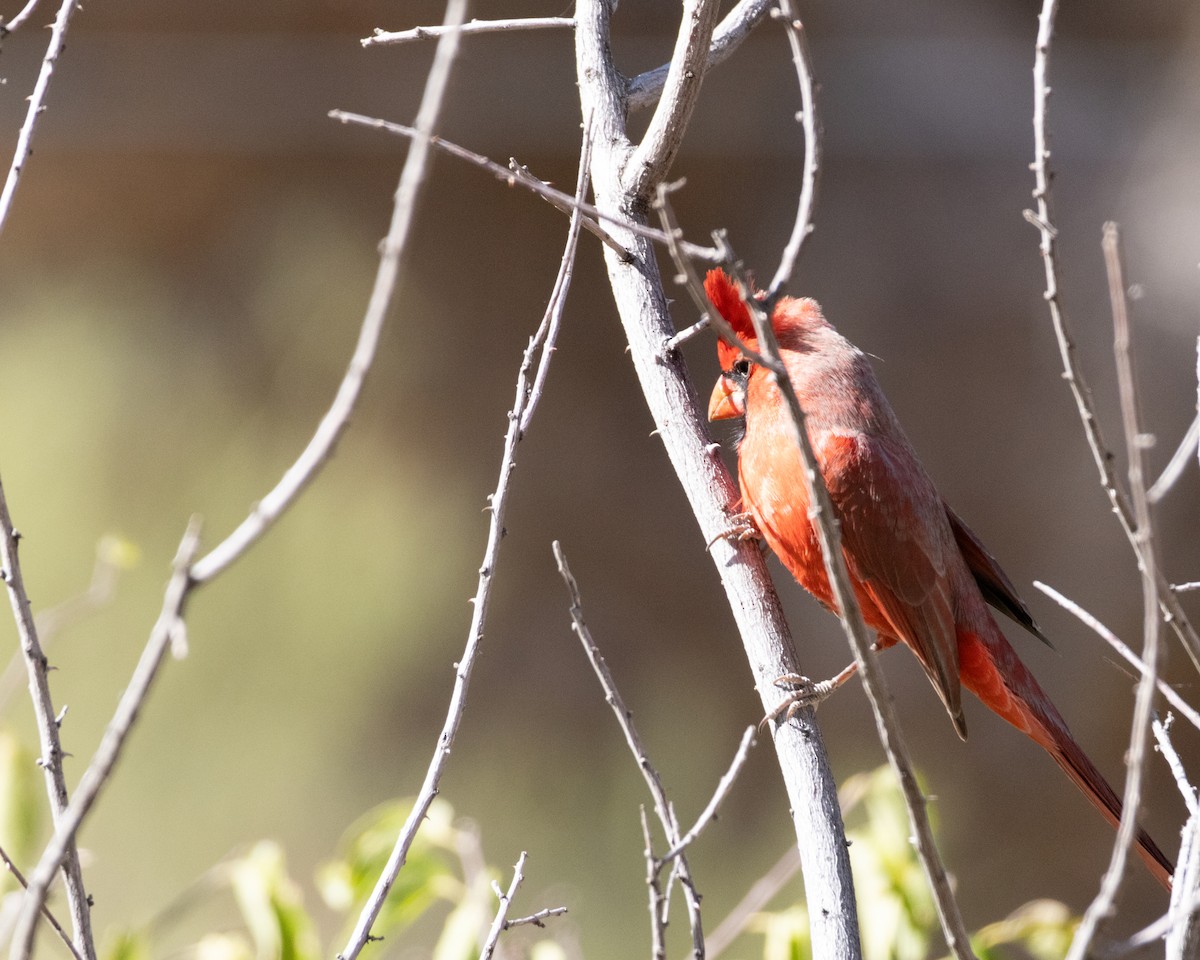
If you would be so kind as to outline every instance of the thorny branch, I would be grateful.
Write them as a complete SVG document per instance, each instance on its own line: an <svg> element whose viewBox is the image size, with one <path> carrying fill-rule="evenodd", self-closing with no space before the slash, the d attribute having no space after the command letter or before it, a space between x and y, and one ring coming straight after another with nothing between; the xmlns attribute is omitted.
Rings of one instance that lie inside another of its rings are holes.
<svg viewBox="0 0 1200 960"><path fill-rule="evenodd" d="M1113 454L1102 436L1091 393L1076 356L1076 347L1059 294L1056 246L1057 231L1052 220L1050 185L1050 153L1046 119L1050 89L1048 81L1049 60L1058 0L1043 0L1039 21L1034 68L1034 124L1035 157L1032 166L1035 176L1036 211L1025 211L1026 217L1039 231L1045 278L1044 298L1048 305L1063 367L1063 378L1069 383L1102 486L1143 569L1147 559L1140 554L1133 505L1116 478ZM1193 664L1200 670L1200 639L1162 573L1156 569L1156 588L1163 617L1179 637Z"/></svg>
<svg viewBox="0 0 1200 960"><path fill-rule="evenodd" d="M345 948L339 955L340 960L354 960L367 941L373 925L396 878L428 808L436 794L464 711L470 678L481 645L494 574L502 538L511 479L516 465L515 454L540 395L538 385L544 381L544 375L533 370L540 352L542 365L553 355L555 336L572 278L582 215L577 211L572 217L564 252L546 313L524 354L517 380L516 395L509 419L497 484L489 499L490 517L488 539L472 605L472 618L464 651L456 667L455 681L446 718L415 805L405 823L374 889ZM585 129L576 191L580 197L586 192L590 129Z"/></svg>
<svg viewBox="0 0 1200 960"><path fill-rule="evenodd" d="M45 109L45 101L48 87L59 57L65 46L65 36L71 17L78 8L78 0L63 0L52 27L51 36L33 92L29 98L29 106L19 133L14 154L3 189L0 193L0 233L6 223L21 172L32 150L32 140L37 120ZM26 6L2 32L7 33L17 28L32 11L37 0L31 0Z"/></svg>
<svg viewBox="0 0 1200 960"><path fill-rule="evenodd" d="M576 22L571 17L529 17L492 20L473 19L460 25L457 30L460 35L472 35L492 33L509 33L532 30L573 28ZM420 26L399 31L385 31L376 27L371 36L360 40L362 47L400 44L409 42L440 38L451 31L446 26Z"/></svg>
<svg viewBox="0 0 1200 960"><path fill-rule="evenodd" d="M21 652L25 661L30 692L38 727L41 756L38 763L43 769L54 822L57 829L67 815L68 796L62 762L64 755L60 739L60 720L55 711L47 677L49 664L41 646L22 572L18 548L20 535L13 524L2 485L0 485L0 576L7 587L17 627ZM90 899L84 887L77 850L72 836L63 844L60 854L43 874L41 900L31 891L23 897L23 915L27 915L30 939L48 887L61 863L74 933L75 949L88 960L95 960L95 949L90 916ZM35 878L42 876L35 870Z"/></svg>

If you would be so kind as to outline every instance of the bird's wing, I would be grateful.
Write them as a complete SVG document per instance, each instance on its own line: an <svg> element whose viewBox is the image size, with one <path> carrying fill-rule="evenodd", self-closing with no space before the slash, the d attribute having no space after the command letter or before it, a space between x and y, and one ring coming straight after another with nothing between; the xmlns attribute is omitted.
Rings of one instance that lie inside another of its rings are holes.
<svg viewBox="0 0 1200 960"><path fill-rule="evenodd" d="M828 433L817 446L823 474L841 524L842 545L849 571L886 619L895 637L909 645L916 653L961 735L965 738L954 608L948 569L955 546L943 502L907 444L867 435Z"/></svg>
<svg viewBox="0 0 1200 960"><path fill-rule="evenodd" d="M952 509L946 504L945 511L958 546L986 601L1026 629L1049 646L1053 646L1051 642L1041 631L1028 608L1003 570L979 539Z"/></svg>

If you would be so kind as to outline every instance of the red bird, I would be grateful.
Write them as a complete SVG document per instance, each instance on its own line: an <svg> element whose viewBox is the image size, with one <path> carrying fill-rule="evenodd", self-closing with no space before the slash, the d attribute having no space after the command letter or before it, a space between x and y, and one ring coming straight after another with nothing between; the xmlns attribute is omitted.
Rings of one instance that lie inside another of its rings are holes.
<svg viewBox="0 0 1200 960"><path fill-rule="evenodd" d="M877 633L879 650L901 641L915 652L962 738L967 737L960 692L964 686L996 713L1043 747L1113 826L1119 822L1122 806L1114 791L1072 737L1062 717L1007 641L988 609L988 603L1045 640L1007 576L975 535L940 497L884 396L866 356L826 322L816 301L783 297L771 317L783 361L807 419L808 433L840 524L844 557L864 619ZM722 372L710 399L709 420L744 418L745 431L738 448L738 470L743 503L767 543L802 586L836 614L822 555L809 515L809 500L802 465L783 398L768 373L723 341L717 345ZM751 350L756 342L748 310L738 290L723 271L712 270L704 286L714 306ZM1169 889L1173 865L1144 831L1138 831L1138 851L1155 877ZM853 674L853 665L820 690L825 695Z"/></svg>

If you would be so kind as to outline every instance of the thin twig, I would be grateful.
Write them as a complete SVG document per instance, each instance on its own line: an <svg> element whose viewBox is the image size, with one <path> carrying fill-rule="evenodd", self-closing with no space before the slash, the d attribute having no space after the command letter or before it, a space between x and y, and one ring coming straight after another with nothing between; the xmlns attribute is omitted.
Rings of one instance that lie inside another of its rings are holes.
<svg viewBox="0 0 1200 960"><path fill-rule="evenodd" d="M1137 551L1142 560L1144 610L1143 615L1144 644L1141 658L1147 669L1139 678L1131 728L1122 814L1109 864L1096 897L1083 915L1066 960L1083 960L1102 923L1109 917L1125 875L1129 852L1135 842L1155 689L1160 657L1160 622L1157 574L1157 555L1145 479L1145 440L1141 429L1117 226L1111 222L1105 224L1103 245L1115 333L1114 344L1122 419L1126 441L1129 482L1135 511Z"/></svg>
<svg viewBox="0 0 1200 960"><path fill-rule="evenodd" d="M1148 491L1147 496L1151 504L1159 502L1177 482L1196 453L1200 434L1200 413L1193 420L1169 462L1158 479Z"/></svg>
<svg viewBox="0 0 1200 960"><path fill-rule="evenodd" d="M70 20L78 6L78 0L63 0L52 27L51 37L32 93L29 98L29 106L18 136L16 148L0 198L0 233L6 223L21 172L30 154L35 126L40 115L44 112L46 96L51 77L64 46L66 31ZM31 0L4 32L9 32L32 12L36 0Z"/></svg>
<svg viewBox="0 0 1200 960"><path fill-rule="evenodd" d="M544 197L560 210L568 213L578 208L585 216L583 224L625 262L630 262L631 254L590 218L625 228L631 232L665 244L668 238L660 231L631 221L624 217L605 213L593 205L558 190L519 168L506 167L444 138L430 137L431 146L467 161L491 173L498 179L511 185L519 184ZM331 110L327 116L335 120L381 130L408 138L415 137L414 129L405 125L341 110ZM719 262L719 253L712 248L681 242L681 246L690 258L713 263Z"/></svg>
<svg viewBox="0 0 1200 960"><path fill-rule="evenodd" d="M646 865L646 881L651 928L651 960L666 960L664 911L666 902L659 881L660 873L653 850L653 843L645 804L639 807L644 846L643 852Z"/></svg>
<svg viewBox="0 0 1200 960"><path fill-rule="evenodd" d="M801 95L802 111L800 115L805 137L805 147L801 189L796 218L793 229L776 272L767 291L767 302L772 304L790 280L805 242L813 230L813 214L821 162L821 128L816 110L813 73L806 32L791 0L779 0L780 17L784 22Z"/></svg>
<svg viewBox="0 0 1200 960"><path fill-rule="evenodd" d="M1099 473L1101 483L1142 568L1146 567L1145 558L1140 555L1133 506L1116 477L1114 456L1102 436L1091 393L1076 356L1076 347L1059 294L1056 246L1057 231L1053 225L1050 189L1051 173L1047 121L1047 112L1050 89L1048 82L1049 59L1058 0L1043 0L1039 21L1034 68L1034 124L1035 158L1031 167L1035 175L1036 214L1026 210L1027 218L1038 227L1045 275L1044 293L1059 349L1064 378L1070 386L1088 445ZM1200 638L1160 571L1156 571L1156 587L1164 619L1178 635L1194 666L1200 671Z"/></svg>
<svg viewBox="0 0 1200 960"><path fill-rule="evenodd" d="M43 904L41 908L42 915L56 932L62 942L77 960L83 959L70 937L47 906ZM0 860L9 872L23 888L27 888L28 883L22 872L15 864L4 849L0 846Z"/></svg>
<svg viewBox="0 0 1200 960"><path fill-rule="evenodd" d="M1139 657L1105 625L1092 614L1078 604L1043 582L1035 580L1033 585L1085 624L1110 645L1112 649L1141 675L1145 675L1149 670ZM1200 731L1200 713L1190 705L1168 684L1159 677L1155 679L1157 688L1171 705L1176 709L1194 726Z"/></svg>
<svg viewBox="0 0 1200 960"><path fill-rule="evenodd" d="M1177 786L1190 814L1194 816L1200 811L1196 789L1189 781L1181 759L1176 751L1170 738L1170 729L1173 724L1174 716L1170 713L1164 721L1155 716L1152 721L1152 731L1159 751L1164 758L1176 781Z"/></svg>
<svg viewBox="0 0 1200 960"><path fill-rule="evenodd" d="M445 721L415 804L398 837L387 862L345 948L338 956L343 960L354 960L370 936L370 931L402 866L415 836L438 789L464 712L470 678L479 653L500 545L505 533L504 521L517 447L524 435L524 426L537 400L531 380L538 352L552 354L555 347L549 336L558 330L559 322L555 317L563 311L572 276L582 216L577 212L573 217L554 289L544 317L523 356L517 380L515 401L509 420L496 488L489 498L490 518L487 543L472 604L472 618L464 651L456 666L455 681ZM587 188L587 166L581 163L577 189L581 195Z"/></svg>
<svg viewBox="0 0 1200 960"><path fill-rule="evenodd" d="M38 727L41 755L38 761L43 770L52 813L56 827L61 823L68 806L68 796L62 762L64 755L60 738L60 725L51 696L47 675L49 664L41 646L22 572L18 547L20 535L13 524L2 485L0 487L0 576L6 584L17 627L21 652L26 665L29 689ZM44 883L47 888L61 861L76 949L88 960L95 960L95 949L90 917L90 899L84 887L76 846L72 840L64 845L63 855L54 862ZM34 927L44 895L43 889L42 899L28 909L30 929ZM34 903L35 894L26 893L23 903Z"/></svg>
<svg viewBox="0 0 1200 960"><path fill-rule="evenodd" d="M582 601L577 582L573 576L560 543L554 540L552 547L558 569L569 594L572 629L580 641L605 694L606 700L615 715L627 743L634 756L654 803L654 808L672 850L676 851L674 859L685 894L692 934L695 960L704 960L704 942L698 895L695 890L686 856L682 844L677 821L672 812L661 777L649 759L648 754L605 661L589 630L583 615ZM666 859L651 864L655 877ZM647 856L653 857L649 847Z"/></svg>
<svg viewBox="0 0 1200 960"><path fill-rule="evenodd" d="M564 915L569 912L567 907L555 907L553 908L544 908L531 915L512 919L505 921L504 928L506 930L519 926L530 925L540 928L544 928L546 919Z"/></svg>
<svg viewBox="0 0 1200 960"><path fill-rule="evenodd" d="M1170 589L1174 592L1186 592L1200 590L1200 581L1191 581L1182 583L1170 585Z"/></svg>
<svg viewBox="0 0 1200 960"><path fill-rule="evenodd" d="M718 0L683 0L679 30L660 100L640 142L636 145L625 169L624 189L635 201L648 202L671 168L699 94L709 55L709 46L716 23L719 6Z"/></svg>
<svg viewBox="0 0 1200 960"><path fill-rule="evenodd" d="M744 733L738 749L727 771L720 779L712 797L693 825L672 848L659 859L664 864L675 858L694 841L712 820L716 819L719 806L724 800L739 775L749 755L749 751L755 744L755 726L749 726Z"/></svg>
<svg viewBox="0 0 1200 960"><path fill-rule="evenodd" d="M782 359L772 325L741 272L732 250L727 248L727 268L738 280L755 329L759 352L768 361L764 365L784 398L793 430L793 440L799 450L812 505L809 515L816 530L832 594L833 608L841 612L842 627L853 651L875 719L877 733L900 784L913 832L914 844L928 879L948 949L960 960L974 960L974 953L947 873L935 842L927 811L927 801L919 785L884 676L879 664L851 583L841 545L839 525L807 431L805 415Z"/></svg>
<svg viewBox="0 0 1200 960"><path fill-rule="evenodd" d="M528 854L523 850L514 868L514 872L512 880L506 893L501 893L499 897L499 904L494 918L484 943L480 956L480 960L491 960L502 932L507 928L507 914L512 900L524 879L524 867Z"/></svg>
<svg viewBox="0 0 1200 960"><path fill-rule="evenodd" d="M705 71L722 63L732 55L754 28L771 10L774 0L740 0L717 26L712 35ZM661 96L669 72L670 62L638 75L629 82L627 89L627 103L630 113L651 107Z"/></svg>
<svg viewBox="0 0 1200 960"><path fill-rule="evenodd" d="M56 822L55 831L29 878L29 883L15 927L10 955L13 960L26 960L32 953L37 913L45 899L58 866L69 858L78 831L112 772L175 634L184 629L183 612L191 586L189 568L199 545L199 522L193 518L182 540L173 565L173 572L165 592L162 608L130 681L68 806Z"/></svg>
<svg viewBox="0 0 1200 960"><path fill-rule="evenodd" d="M28 0L26 6L7 22L0 25L0 39L3 39L17 30L28 20L34 10L39 5L40 0Z"/></svg>
<svg viewBox="0 0 1200 960"><path fill-rule="evenodd" d="M524 18L489 20L473 19L462 24L458 29L462 35L473 35L493 33L509 33L532 30L574 28L575 19L567 17L530 17ZM444 26L419 26L407 30L397 31L386 31L376 28L370 37L363 38L360 42L363 47L390 45L441 38L447 34L448 28Z"/></svg>

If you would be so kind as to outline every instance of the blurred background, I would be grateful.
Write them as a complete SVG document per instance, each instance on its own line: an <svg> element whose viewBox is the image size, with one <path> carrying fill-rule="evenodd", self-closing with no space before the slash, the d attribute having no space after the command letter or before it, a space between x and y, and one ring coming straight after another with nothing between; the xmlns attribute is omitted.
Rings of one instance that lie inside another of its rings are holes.
<svg viewBox="0 0 1200 960"><path fill-rule="evenodd" d="M325 118L336 107L411 123L434 45L361 49L363 35L441 21L441 0L293 0L288 4L111 2L77 14L0 247L0 463L35 607L48 608L84 590L102 537L119 535L140 554L106 608L62 629L50 649L71 783L81 774L156 616L170 561L189 515L202 515L209 545L225 535L290 464L330 401L358 332L406 145ZM352 427L319 480L267 539L190 605L191 656L168 664L115 779L82 835L97 930L153 917L214 863L263 837L279 841L329 941L336 926L310 879L363 810L417 790L440 728L466 629L516 369L549 294L567 224L549 205L443 156L433 165L393 318ZM1099 767L1120 784L1133 681L1090 633L1031 588L1041 578L1084 605L1131 643L1139 643L1141 595L1133 557L1100 489L1061 370L1045 306L1036 231L1021 218L1032 188L1031 72L1038 5L1027 0L804 3L826 140L816 228L794 283L876 362L884 387L941 491L1001 560L1058 649L1012 637ZM714 570L652 428L627 357L596 243L586 236L548 389L521 452L486 642L442 795L481 828L487 860L503 866L530 851L523 906L568 905L560 931L596 959L647 949L639 808L645 789L575 639L549 546L560 538L581 584L589 621L685 822L697 815L760 706ZM1104 219L1122 223L1146 426L1156 476L1194 416L1200 240L1200 7L1187 0L1064 4L1052 63L1052 132L1064 299L1110 445L1122 451L1100 238ZM1107 861L1111 831L1038 748L970 702L970 742L960 743L913 657L895 650L885 662L914 756L927 780L968 925L975 928L1038 896L1085 907ZM769 278L793 220L802 160L797 91L781 29L769 23L709 79L674 174L688 177L676 209L693 240L725 226L746 263ZM574 179L579 121L571 36L555 31L465 39L439 132L504 163L511 155L566 188ZM766 739L691 860L712 926L791 843L787 801ZM819 721L839 780L883 762L862 690L854 684L820 709ZM679 6L668 0L625 0L615 18L614 54L630 75L669 57ZM828 677L849 657L837 623L774 566L806 672ZM1200 579L1196 464L1157 512L1159 547L1173 581ZM11 150L49 33L30 26L3 41L0 133ZM1151 764L1145 823L1172 855L1185 809L1161 761ZM1164 909L1162 891L1135 866L1113 933L1131 932ZM570 14L566 0L474 4L476 17ZM686 347L698 391L706 394L717 368L710 338ZM35 750L31 714L22 689L5 703L2 721ZM1172 642L1170 673L1194 700L1197 680ZM1200 777L1197 731L1177 727L1176 746ZM421 927L387 953L426 956ZM680 295L677 325L696 318Z"/></svg>

